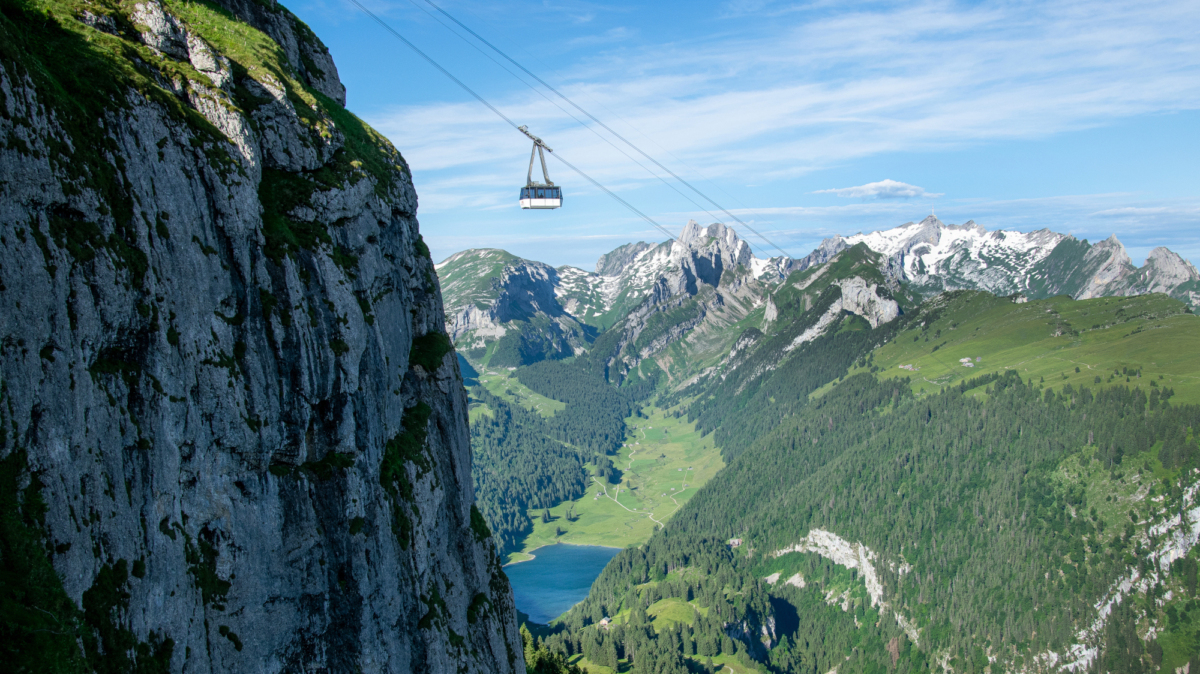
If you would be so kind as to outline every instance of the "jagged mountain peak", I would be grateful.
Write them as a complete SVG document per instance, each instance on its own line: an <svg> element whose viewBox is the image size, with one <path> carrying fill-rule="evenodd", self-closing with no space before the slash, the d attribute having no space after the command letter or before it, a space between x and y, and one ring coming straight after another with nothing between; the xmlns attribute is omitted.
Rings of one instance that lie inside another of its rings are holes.
<svg viewBox="0 0 1200 674"><path fill-rule="evenodd" d="M1153 265L1163 273L1180 279L1180 282L1200 280L1200 274L1196 267L1176 253L1165 247L1160 246L1153 249L1146 259L1146 265Z"/></svg>
<svg viewBox="0 0 1200 674"><path fill-rule="evenodd" d="M1115 233L1092 246L1093 251L1100 251L1109 252L1121 257L1130 264L1133 264L1123 243L1117 237Z"/></svg>
<svg viewBox="0 0 1200 674"><path fill-rule="evenodd" d="M695 253L720 255L723 267L749 266L753 255L749 244L740 238L734 229L719 222L701 226L694 220L689 220L683 231L672 247L672 256L680 260Z"/></svg>
<svg viewBox="0 0 1200 674"><path fill-rule="evenodd" d="M694 220L689 220L678 239L679 243L687 245L694 245L697 241L707 243L707 239L714 238L724 241L728 247L736 247L740 238L733 229L720 222L710 224L706 226L701 226Z"/></svg>

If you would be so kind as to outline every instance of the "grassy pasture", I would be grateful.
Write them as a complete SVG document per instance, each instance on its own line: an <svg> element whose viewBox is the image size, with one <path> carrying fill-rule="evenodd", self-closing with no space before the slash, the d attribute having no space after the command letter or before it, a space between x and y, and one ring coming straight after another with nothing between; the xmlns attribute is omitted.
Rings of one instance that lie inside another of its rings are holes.
<svg viewBox="0 0 1200 674"><path fill-rule="evenodd" d="M1200 317L1185 313L1183 304L1164 295L1105 298L1076 301L1064 296L1018 304L982 292L952 302L938 318L926 325L916 324L874 352L874 364L880 368L880 377L908 377L919 392L930 392L988 372L1017 368L1025 379L1043 380L1047 387L1058 388L1068 383L1095 389L1108 385L1128 385L1171 387L1175 392L1174 403L1200 403ZM959 360L970 357L973 367L965 367Z"/></svg>
<svg viewBox="0 0 1200 674"><path fill-rule="evenodd" d="M513 404L520 405L526 409L539 412L542 416L548 418L565 408L566 404L541 395L524 386L507 368L483 368L478 377L480 384L493 394Z"/></svg>
<svg viewBox="0 0 1200 674"><path fill-rule="evenodd" d="M647 615L652 618L656 630L660 631L664 628L672 626L678 623L694 624L697 608L682 599L673 597L660 600L651 605L647 610Z"/></svg>
<svg viewBox="0 0 1200 674"><path fill-rule="evenodd" d="M699 432L683 418L677 419L671 415L675 411L648 407L643 410L649 418L627 418L631 432L624 445L612 459L614 464L622 472L620 485L601 485L593 479L586 494L578 500L563 503L550 509L551 521L543 524L540 510L528 511L535 526L521 550L510 554L505 562L530 559L528 553L541 546L561 542L574 544L622 547L641 544L725 464L710 436L701 439ZM568 509L574 511L575 521L567 520Z"/></svg>

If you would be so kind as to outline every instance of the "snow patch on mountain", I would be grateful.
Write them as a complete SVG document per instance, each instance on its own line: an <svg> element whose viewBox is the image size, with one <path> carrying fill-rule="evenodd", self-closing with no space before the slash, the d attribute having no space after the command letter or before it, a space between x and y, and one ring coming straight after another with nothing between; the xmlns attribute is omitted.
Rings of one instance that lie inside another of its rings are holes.
<svg viewBox="0 0 1200 674"><path fill-rule="evenodd" d="M896 228L864 234L860 233L841 239L847 246L862 243L896 261L906 280L925 293L966 288L986 290L998 294L1010 294L1028 289L1032 270L1052 253L1057 245L1067 237L1045 229L1027 233L1001 230L989 231L972 221L959 225L947 225L931 215L918 223L908 223Z"/></svg>

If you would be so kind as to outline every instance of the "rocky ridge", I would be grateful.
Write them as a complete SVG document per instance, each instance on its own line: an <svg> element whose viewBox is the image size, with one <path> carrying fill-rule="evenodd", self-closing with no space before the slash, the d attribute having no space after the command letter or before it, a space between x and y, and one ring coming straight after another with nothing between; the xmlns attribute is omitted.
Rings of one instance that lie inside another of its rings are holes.
<svg viewBox="0 0 1200 674"><path fill-rule="evenodd" d="M984 290L999 295L1021 294L1033 300L1066 293L1076 299L1164 292L1196 308L1200 307L1196 302L1200 276L1195 267L1166 248L1154 249L1143 268L1135 267L1123 245L1114 235L1096 245L1045 229L1027 233L999 230L989 231L971 221L961 225L945 224L932 215L917 223L909 223L893 229L826 239L818 250L836 250L861 242L887 257L898 278L925 296L949 290Z"/></svg>
<svg viewBox="0 0 1200 674"><path fill-rule="evenodd" d="M556 268L522 259L520 265L541 270L536 277L490 273L491 295L496 302L510 278L540 285L536 291L543 299L553 293L562 309L544 312L560 326L554 334L544 331L541 339L558 344L552 349L529 349L531 355L543 352L575 356L590 348L591 335L584 331L585 340L563 338L570 318L599 332L619 327L625 336L602 345L615 372L625 372L685 336L694 344L688 348L693 355L727 349L735 338L724 330L763 307L760 328L767 329L780 315L773 295L791 275L821 268L860 243L882 256L875 265L881 277L873 284L860 278L857 285L845 286L848 278L837 282L851 290L835 310L863 315L873 327L900 314L896 293L927 297L941 292L966 289L1038 299L1064 294L1080 299L1161 292L1200 308L1200 275L1192 265L1166 248L1154 249L1143 268L1135 267L1116 236L1095 245L1045 229L1027 233L986 229L971 221L962 225L946 224L932 216L888 230L827 238L805 258L757 258L731 228L718 223L704 227L690 220L677 240L656 245L643 242L627 244L599 257L594 273L567 266ZM503 337L507 328L495 309L467 309L450 320L450 329L457 339L470 330L476 355L484 358L488 341ZM439 269L454 266L457 283L446 287L452 302L461 304L459 285L467 285L462 261L485 252L464 250L439 265ZM647 319L671 324L645 333ZM636 344L617 367L614 354ZM873 298L859 297L856 289L869 287ZM488 276L488 270L477 269L476 285ZM881 280L886 288L880 296L873 295ZM815 275L800 284L817 281Z"/></svg>
<svg viewBox="0 0 1200 674"><path fill-rule="evenodd" d="M459 253L435 266L452 303L447 309L447 330L454 343L473 358L488 356L492 364L499 366L515 366L546 359L562 358L583 353L594 331L571 315L559 300L556 290L560 284L557 270L542 263L521 259L498 250L484 249Z"/></svg>
<svg viewBox="0 0 1200 674"><path fill-rule="evenodd" d="M150 2L16 5L0 22L0 300L3 310L0 461L6 508L5 543L44 551L6 564L26 564L21 573L55 580L26 612L5 616L7 633L43 641L26 656L115 671L214 671L513 672L525 670L510 590L473 499L465 393L447 334L437 279L415 217L417 202L405 161L387 142L343 109L344 91L328 53L307 27L279 5L228 0L205 4Z"/></svg>

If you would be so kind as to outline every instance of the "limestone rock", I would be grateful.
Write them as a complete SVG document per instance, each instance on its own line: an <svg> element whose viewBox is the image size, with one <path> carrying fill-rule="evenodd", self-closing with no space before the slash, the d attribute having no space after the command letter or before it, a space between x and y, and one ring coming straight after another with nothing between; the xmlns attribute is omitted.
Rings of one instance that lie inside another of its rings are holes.
<svg viewBox="0 0 1200 674"><path fill-rule="evenodd" d="M880 297L878 285L869 283L858 276L837 281L842 291L841 308L864 318L874 328L891 321L900 315L899 303L889 297Z"/></svg>
<svg viewBox="0 0 1200 674"><path fill-rule="evenodd" d="M623 245L606 254L601 255L596 262L595 273L601 276L617 276L627 269L638 257L643 252L654 246L645 242L638 242Z"/></svg>
<svg viewBox="0 0 1200 674"><path fill-rule="evenodd" d="M91 39L138 54L138 67L112 70L125 79L97 83L97 96L65 105L50 80L67 74L37 65L39 45L29 42L0 58L0 214L0 459L25 456L27 485L41 485L49 559L77 607L88 591L120 577L118 603L104 618L180 672L524 672L511 593L493 544L474 509L466 397L447 336L438 282L416 221L416 198L404 159L386 141L342 111L333 63L318 76L301 55L325 51L290 13L270 2L236 7L297 55L295 62L250 63L220 49L222 34L172 15L157 2L144 2L112 26L137 24L144 32L113 35L99 19L77 25ZM257 106L225 90L254 82L271 100ZM207 80L180 80L184 61ZM315 99L303 116L290 103ZM328 94L312 98L301 79ZM368 152L345 147L352 134ZM136 649L125 654L132 662L148 657Z"/></svg>
<svg viewBox="0 0 1200 674"><path fill-rule="evenodd" d="M1099 266L1093 274L1085 287L1075 295L1076 299L1088 299L1107 295L1106 288L1122 279L1134 270L1132 263L1124 247L1114 234L1104 241L1097 244L1090 249L1084 259L1085 264L1098 262Z"/></svg>

